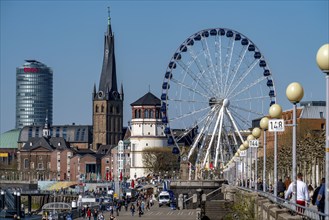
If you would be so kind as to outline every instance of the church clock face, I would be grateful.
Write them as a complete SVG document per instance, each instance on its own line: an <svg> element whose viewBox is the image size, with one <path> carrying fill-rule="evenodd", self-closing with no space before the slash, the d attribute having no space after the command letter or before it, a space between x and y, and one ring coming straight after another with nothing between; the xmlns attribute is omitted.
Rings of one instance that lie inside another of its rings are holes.
<svg viewBox="0 0 329 220"><path fill-rule="evenodd" d="M104 92L103 91L99 91L98 93L98 97L101 98L105 97L104 96Z"/></svg>

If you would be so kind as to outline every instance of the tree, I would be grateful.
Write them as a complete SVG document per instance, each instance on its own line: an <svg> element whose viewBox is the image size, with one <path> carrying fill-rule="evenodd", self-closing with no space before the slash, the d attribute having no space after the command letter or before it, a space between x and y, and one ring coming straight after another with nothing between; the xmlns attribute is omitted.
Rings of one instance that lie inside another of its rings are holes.
<svg viewBox="0 0 329 220"><path fill-rule="evenodd" d="M170 173L173 171L177 171L179 170L179 166L178 155L172 154L172 149L168 147L151 147L143 150L143 157L142 155L143 163L145 168L152 173L157 173L161 172L163 173L167 171Z"/></svg>

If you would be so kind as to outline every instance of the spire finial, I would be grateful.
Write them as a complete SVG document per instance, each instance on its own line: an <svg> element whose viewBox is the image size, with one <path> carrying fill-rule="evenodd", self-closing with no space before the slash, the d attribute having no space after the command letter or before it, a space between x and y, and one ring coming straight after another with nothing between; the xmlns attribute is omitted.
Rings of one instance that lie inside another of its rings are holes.
<svg viewBox="0 0 329 220"><path fill-rule="evenodd" d="M108 26L110 29L111 23L110 11L110 7L108 7Z"/></svg>
<svg viewBox="0 0 329 220"><path fill-rule="evenodd" d="M149 86L149 93L151 91L150 88L150 83Z"/></svg>

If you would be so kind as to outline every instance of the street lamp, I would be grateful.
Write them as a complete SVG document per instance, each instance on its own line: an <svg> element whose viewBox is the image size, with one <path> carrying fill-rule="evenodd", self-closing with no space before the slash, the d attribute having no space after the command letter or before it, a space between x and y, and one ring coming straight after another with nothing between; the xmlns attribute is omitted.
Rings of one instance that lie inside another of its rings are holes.
<svg viewBox="0 0 329 220"><path fill-rule="evenodd" d="M248 172L247 161L248 163L248 158L247 149L249 148L249 144L248 141L244 141L243 144L243 146L246 151L246 156L244 157L245 159L244 165L245 169L245 178L246 176L245 183L245 187L247 187Z"/></svg>
<svg viewBox="0 0 329 220"><path fill-rule="evenodd" d="M260 126L263 130L264 139L263 142L263 173L263 192L266 192L266 131L268 128L269 119L267 117L263 117L260 122Z"/></svg>
<svg viewBox="0 0 329 220"><path fill-rule="evenodd" d="M326 163L325 168L326 166L325 189L325 197L328 201L329 195L329 106L328 108L329 102L329 44L325 44L320 48L319 49L316 56L316 60L318 65L322 72L326 74L326 126L326 144L325 149ZM329 216L329 202L327 202L325 202L325 214Z"/></svg>
<svg viewBox="0 0 329 220"><path fill-rule="evenodd" d="M292 124L293 128L293 132L292 143L293 143L292 150L292 170L293 176L292 174L293 184L293 202L296 203L297 199L297 183L296 172L297 174L296 165L296 130L297 124L296 115L297 105L303 97L304 93L303 87L298 83L296 82L292 82L294 83L289 84L286 90L286 95L288 99L293 105L293 120Z"/></svg>
<svg viewBox="0 0 329 220"><path fill-rule="evenodd" d="M255 176L254 174L255 189L257 192L257 185L258 173L257 175L258 169L258 146L256 147L255 158ZM260 128L256 127L252 130L252 134L255 139L258 139L260 137L261 133L261 132Z"/></svg>
<svg viewBox="0 0 329 220"><path fill-rule="evenodd" d="M277 131L274 131L274 185L274 196L277 197ZM269 112L269 114L273 119L277 119L281 118L282 113L282 109L280 105L276 104L274 104L270 107Z"/></svg>
<svg viewBox="0 0 329 220"><path fill-rule="evenodd" d="M255 139L253 135L251 134L247 136L247 140L249 148L250 153L249 164L249 187L251 190L252 186L251 182L252 178L252 168L251 170L252 164L252 149L249 145L249 141L253 140Z"/></svg>
<svg viewBox="0 0 329 220"><path fill-rule="evenodd" d="M244 163L244 157L241 156L241 152L245 150L243 145L242 143L237 151L238 152L240 156L240 161L241 171L240 175L241 173L240 178L241 181L240 186L244 187L243 186L244 174L244 166L243 161Z"/></svg>

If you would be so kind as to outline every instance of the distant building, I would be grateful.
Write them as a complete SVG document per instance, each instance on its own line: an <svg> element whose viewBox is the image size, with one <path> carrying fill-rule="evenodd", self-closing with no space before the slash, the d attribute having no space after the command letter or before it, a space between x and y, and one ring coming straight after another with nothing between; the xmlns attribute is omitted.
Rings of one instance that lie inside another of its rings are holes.
<svg viewBox="0 0 329 220"><path fill-rule="evenodd" d="M130 168L130 178L134 178L138 177L147 176L149 173L143 163L143 150L147 148L156 147L162 147L167 146L167 138L164 133L165 125L162 121L160 112L161 106L161 100L154 95L150 92L131 104L132 110L131 130L130 145L130 155L131 159Z"/></svg>
<svg viewBox="0 0 329 220"><path fill-rule="evenodd" d="M44 64L36 60L26 60L26 63L21 67L16 68L16 128L22 128L25 126L37 125L41 126L44 124L44 120L47 116L51 125L53 121L53 73L52 69L48 67Z"/></svg>
<svg viewBox="0 0 329 220"><path fill-rule="evenodd" d="M0 167L6 169L12 169L16 170L17 149L17 141L20 133L20 129L13 129L11 130L0 134Z"/></svg>
<svg viewBox="0 0 329 220"><path fill-rule="evenodd" d="M102 70L99 85L98 92L96 89L96 85L94 85L94 89L92 94L93 102L93 144L92 149L96 151L100 148L101 145L106 145L117 146L118 142L123 138L123 103L124 97L122 84L119 94L117 86L116 65L114 47L114 37L111 26L110 17L108 15L108 25L104 40L104 54Z"/></svg>
<svg viewBox="0 0 329 220"><path fill-rule="evenodd" d="M49 125L49 137L53 137L62 138L69 144L69 146L74 148L78 150L81 149L90 149L92 142L92 125L77 125L73 124L71 125L52 125L54 126ZM30 138L37 138L43 136L43 126L26 126L21 129L18 140L18 149L24 148L24 145L28 143Z"/></svg>

